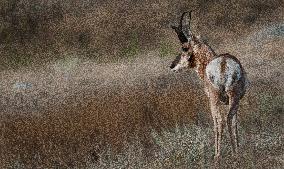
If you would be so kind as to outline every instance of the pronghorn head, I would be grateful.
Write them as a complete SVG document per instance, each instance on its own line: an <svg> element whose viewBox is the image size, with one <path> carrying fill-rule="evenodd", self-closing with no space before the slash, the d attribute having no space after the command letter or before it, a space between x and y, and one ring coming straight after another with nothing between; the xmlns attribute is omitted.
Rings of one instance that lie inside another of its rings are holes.
<svg viewBox="0 0 284 169"><path fill-rule="evenodd" d="M192 33L190 29L190 25L191 13L192 11L188 12L184 12L181 17L180 21L179 26L172 26L172 29L174 29L180 41L182 46L181 49L182 50L181 52L172 63L170 67L172 71L174 71L175 72L184 68L191 67L193 63L192 58L193 60L192 53L192 48L190 44L191 40L192 42L193 37Z"/></svg>

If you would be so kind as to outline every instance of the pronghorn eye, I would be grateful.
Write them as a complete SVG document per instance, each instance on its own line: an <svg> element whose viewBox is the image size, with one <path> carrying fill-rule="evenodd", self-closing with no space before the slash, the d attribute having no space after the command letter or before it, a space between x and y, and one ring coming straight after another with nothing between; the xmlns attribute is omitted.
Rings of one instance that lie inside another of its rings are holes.
<svg viewBox="0 0 284 169"><path fill-rule="evenodd" d="M182 51L186 52L190 49L189 48L185 47L182 47Z"/></svg>

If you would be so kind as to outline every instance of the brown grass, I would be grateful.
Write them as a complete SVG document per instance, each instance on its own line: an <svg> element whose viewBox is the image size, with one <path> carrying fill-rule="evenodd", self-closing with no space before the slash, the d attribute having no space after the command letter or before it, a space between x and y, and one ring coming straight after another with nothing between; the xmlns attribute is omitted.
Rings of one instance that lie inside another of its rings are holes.
<svg viewBox="0 0 284 169"><path fill-rule="evenodd" d="M5 113L1 113L1 168L21 166L25 168L51 168L56 166L60 168L86 167L91 163L96 164L106 156L102 155L107 151L112 154L109 160L115 160L115 154L124 152L125 148L131 146L138 141L139 145L138 151L142 151L142 159L147 156L149 166L154 153L160 152L159 148L167 148L165 144L159 145L155 140L157 136L163 138L164 132L176 133L175 129L181 129L190 130L190 124L196 124L203 130L207 130L211 125L210 117L206 98L202 91L191 83L176 83L170 82L167 88L163 87L165 81L158 81L165 78L152 79L148 84L138 83L134 86L125 88L119 85L91 91L82 90L66 97L63 104L46 109L30 112L22 106L28 106L20 103L10 103L17 107L14 112L8 109L3 108ZM283 124L281 117L283 99L272 85L269 93L262 91L263 85L253 81L252 87L242 102L239 115L242 136L244 141L260 142L253 137L259 133L271 131L279 133ZM277 150L267 149L257 146L255 152L251 149L254 144L249 143L249 151L243 150L246 155L247 160L258 160L257 153L264 151L275 151L272 156L282 148L278 143L271 146ZM212 130L204 136L208 142L207 149L212 149L211 142ZM227 166L230 159L225 154L225 160L223 166ZM238 165L245 166L250 165L239 160ZM176 136L171 136L172 140L173 144ZM211 158L206 155L205 159L210 161ZM176 165L174 160L168 165ZM153 132L159 134L153 138ZM225 146L224 150L228 151L228 146ZM244 143L241 149L246 149ZM206 162L201 165L211 165ZM200 163L192 163L196 166ZM167 78L174 78L169 76Z"/></svg>
<svg viewBox="0 0 284 169"><path fill-rule="evenodd" d="M106 89L100 89L100 93L87 99L79 100L80 94L74 95L66 99L64 105L54 108L53 111L42 111L38 112L40 115L36 117L37 111L30 114L21 111L21 114L10 112L2 114L1 120L2 146L1 157L2 165L10 165L17 161L29 168L59 165L62 166L80 166L86 163L88 158L97 158L96 156L103 151L104 146L109 146L115 151L119 151L124 145L125 141L130 141L134 139L141 140L144 148L148 150L154 146L151 136L152 129L159 131L163 129L171 129L177 124L181 125L190 122L198 108L194 99L199 93L191 90L184 90L184 87L178 86L162 91L159 95L152 89L141 90L143 86L138 86L127 90L121 90L120 88ZM189 104L182 104L187 101Z"/></svg>

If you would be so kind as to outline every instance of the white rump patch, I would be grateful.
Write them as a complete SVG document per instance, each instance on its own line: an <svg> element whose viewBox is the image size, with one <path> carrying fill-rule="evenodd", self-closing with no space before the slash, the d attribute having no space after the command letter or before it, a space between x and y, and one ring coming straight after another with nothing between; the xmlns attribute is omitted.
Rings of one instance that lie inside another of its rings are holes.
<svg viewBox="0 0 284 169"><path fill-rule="evenodd" d="M233 85L234 82L239 80L241 77L241 69L239 64L234 60L229 58L228 60L227 58L227 61L225 75L227 77L225 85L226 89Z"/></svg>
<svg viewBox="0 0 284 169"><path fill-rule="evenodd" d="M213 60L207 65L206 70L206 74L208 79L213 86L218 89L223 83L224 85L224 82L221 76L221 63L223 58L221 57L219 57Z"/></svg>
<svg viewBox="0 0 284 169"><path fill-rule="evenodd" d="M226 91L232 86L234 82L240 79L241 75L241 69L239 64L234 60L230 58L218 57L210 62L207 66L206 69L206 74L209 81L213 86L214 88L219 89L224 86ZM225 69L222 75L221 70L221 63L225 58L226 60Z"/></svg>

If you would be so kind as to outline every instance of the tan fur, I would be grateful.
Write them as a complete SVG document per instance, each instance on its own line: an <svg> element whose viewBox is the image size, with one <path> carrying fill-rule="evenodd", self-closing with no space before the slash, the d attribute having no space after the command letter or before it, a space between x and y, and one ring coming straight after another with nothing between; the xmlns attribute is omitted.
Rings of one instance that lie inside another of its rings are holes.
<svg viewBox="0 0 284 169"><path fill-rule="evenodd" d="M221 63L221 73L224 74L225 73L226 65L226 59L223 59Z"/></svg>
<svg viewBox="0 0 284 169"><path fill-rule="evenodd" d="M196 70L199 76L202 80L204 80L205 72L206 67L211 60L216 57L216 55L214 51L207 45L206 44L201 42L199 39L194 36L193 39L190 44L190 48L192 48L192 54L194 58L195 58L193 63L191 64L195 65Z"/></svg>

